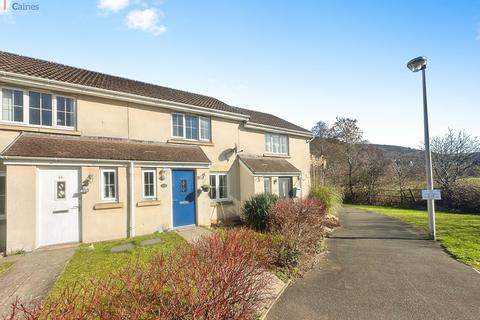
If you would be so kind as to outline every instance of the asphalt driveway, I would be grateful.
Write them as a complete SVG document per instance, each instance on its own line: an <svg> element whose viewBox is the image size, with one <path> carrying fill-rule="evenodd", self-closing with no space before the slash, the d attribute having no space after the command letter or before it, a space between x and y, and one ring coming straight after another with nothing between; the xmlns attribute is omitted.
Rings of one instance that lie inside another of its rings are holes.
<svg viewBox="0 0 480 320"><path fill-rule="evenodd" d="M288 288L266 317L270 320L279 319L480 319L480 273L468 266L456 261L442 250L439 244L425 239L425 235L407 224L385 216L360 211L353 209L345 209L340 215L342 227L335 231L331 238L327 240L328 252L316 268Z"/></svg>

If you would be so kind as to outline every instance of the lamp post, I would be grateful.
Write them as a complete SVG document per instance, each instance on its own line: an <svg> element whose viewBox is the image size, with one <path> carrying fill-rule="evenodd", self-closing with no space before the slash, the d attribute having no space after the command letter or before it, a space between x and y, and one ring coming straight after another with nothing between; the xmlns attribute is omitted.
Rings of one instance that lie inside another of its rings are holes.
<svg viewBox="0 0 480 320"><path fill-rule="evenodd" d="M427 190L433 190L433 179L432 164L430 146L428 116L427 101L426 84L425 71L427 63L427 58L422 56L409 60L407 67L413 72L422 71L423 97L424 128L425 159L426 165L426 170ZM428 225L429 239L434 240L436 239L435 222L435 213L434 200L430 198L431 199L427 199L428 215Z"/></svg>

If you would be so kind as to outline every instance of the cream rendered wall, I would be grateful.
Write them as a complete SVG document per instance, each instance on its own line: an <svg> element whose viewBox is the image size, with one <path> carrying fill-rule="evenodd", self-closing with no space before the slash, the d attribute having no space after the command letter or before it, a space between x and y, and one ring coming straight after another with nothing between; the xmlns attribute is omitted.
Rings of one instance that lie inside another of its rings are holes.
<svg viewBox="0 0 480 320"><path fill-rule="evenodd" d="M77 96L77 129L83 133L81 135L123 138L128 138L128 104L125 102L116 101L88 96Z"/></svg>
<svg viewBox="0 0 480 320"><path fill-rule="evenodd" d="M128 135L130 139L165 142L171 138L171 112L167 110L155 107L144 106L133 104L129 104L128 113Z"/></svg>
<svg viewBox="0 0 480 320"><path fill-rule="evenodd" d="M6 181L7 198L6 203L7 229L7 242L6 251L9 253L19 250L29 251L35 249L36 245L36 238L37 230L36 223L37 219L36 216L37 200L36 196L37 192L36 183L37 170L35 166L11 166L7 166Z"/></svg>
<svg viewBox="0 0 480 320"><path fill-rule="evenodd" d="M134 180L135 188L135 200L136 204L135 211L135 236L148 234L169 229L172 223L172 214L171 216L172 207L171 184L170 186L171 176L171 169L164 169L164 175L165 179L163 181L159 179L161 168L142 168L136 167L135 170ZM138 206L142 203L152 202L154 200L143 199L143 169L152 169L156 170L156 200L160 202L160 204L152 206ZM162 187L162 185L166 185L166 187Z"/></svg>
<svg viewBox="0 0 480 320"><path fill-rule="evenodd" d="M105 203L101 200L100 179L100 167L82 167L82 181L87 179L88 175L92 175L93 179L89 186L89 191L82 195L82 206L81 210L82 230L82 242L91 242L115 239L124 238L127 236L127 212L128 207L127 196L127 172L126 167L117 167L117 180L118 202L123 204L122 208L96 210L93 207L98 203Z"/></svg>

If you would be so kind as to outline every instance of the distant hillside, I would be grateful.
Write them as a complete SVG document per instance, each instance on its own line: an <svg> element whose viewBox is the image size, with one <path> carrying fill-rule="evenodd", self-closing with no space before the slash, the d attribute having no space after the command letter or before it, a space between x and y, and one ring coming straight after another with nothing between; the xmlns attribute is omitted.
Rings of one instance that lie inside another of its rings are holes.
<svg viewBox="0 0 480 320"><path fill-rule="evenodd" d="M370 144L373 146L387 153L405 154L409 154L422 153L422 151L417 149L406 147L394 145L376 144Z"/></svg>

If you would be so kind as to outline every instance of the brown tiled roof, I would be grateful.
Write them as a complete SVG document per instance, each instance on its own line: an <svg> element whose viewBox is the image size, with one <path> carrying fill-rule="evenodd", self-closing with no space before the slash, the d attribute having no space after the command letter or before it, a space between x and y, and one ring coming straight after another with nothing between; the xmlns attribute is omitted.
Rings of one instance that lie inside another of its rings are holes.
<svg viewBox="0 0 480 320"><path fill-rule="evenodd" d="M52 158L80 159L122 160L145 161L188 162L203 163L209 163L211 162L199 146L187 146L173 145L168 143L146 142L134 140L101 138L91 137L77 137L58 135L27 133L23 133L8 147L1 154L1 156L12 157L29 157Z"/></svg>
<svg viewBox="0 0 480 320"><path fill-rule="evenodd" d="M251 117L251 121L262 124L277 126L281 128L301 131L309 134L309 131L282 119L269 114L236 107L227 104L217 99L207 96L174 89L97 72L42 60L0 51L0 70L8 72L36 77L96 88L131 94L151 98L192 105L249 116Z"/></svg>
<svg viewBox="0 0 480 320"><path fill-rule="evenodd" d="M282 173L299 173L302 172L285 159L280 158L258 157L253 157L241 156L240 159L250 170L252 173L257 174Z"/></svg>

